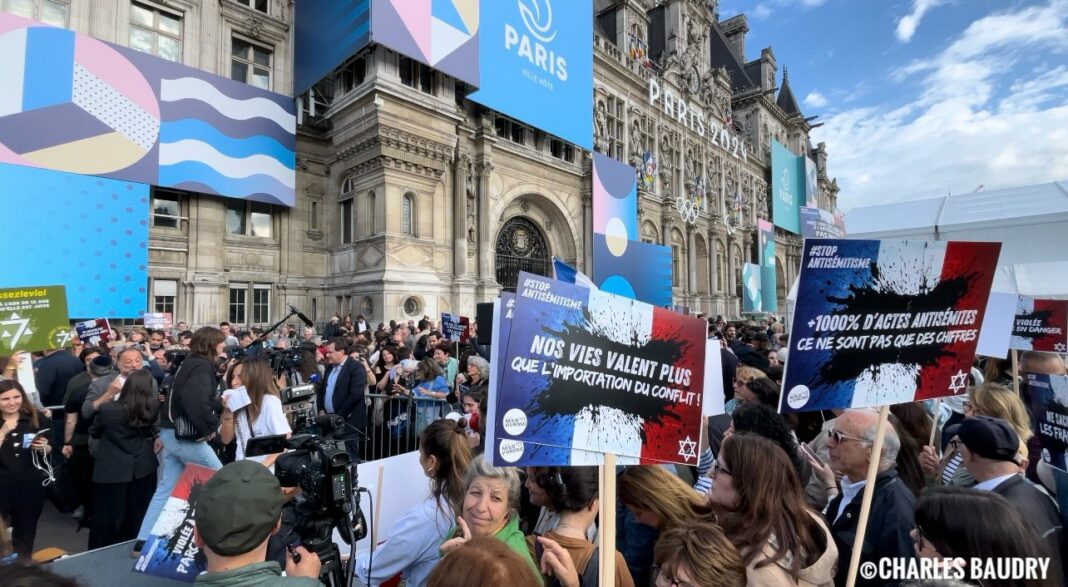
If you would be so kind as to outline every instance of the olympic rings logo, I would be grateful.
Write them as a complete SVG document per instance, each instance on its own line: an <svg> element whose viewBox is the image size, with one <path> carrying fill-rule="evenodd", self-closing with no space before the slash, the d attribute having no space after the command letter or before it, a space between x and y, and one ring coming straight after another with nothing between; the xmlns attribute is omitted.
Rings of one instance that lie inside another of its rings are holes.
<svg viewBox="0 0 1068 587"><path fill-rule="evenodd" d="M680 196L676 198L676 208L681 218L689 224L696 224L700 211L700 207L697 201L691 200Z"/></svg>

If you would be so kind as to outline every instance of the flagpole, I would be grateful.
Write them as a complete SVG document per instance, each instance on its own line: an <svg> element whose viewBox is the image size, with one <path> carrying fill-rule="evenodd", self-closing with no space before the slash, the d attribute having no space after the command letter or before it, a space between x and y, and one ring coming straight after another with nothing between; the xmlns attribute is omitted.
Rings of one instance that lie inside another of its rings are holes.
<svg viewBox="0 0 1068 587"><path fill-rule="evenodd" d="M612 453L603 453L603 463L600 467L600 479L599 498L600 502L599 523L599 536L600 540L599 557L599 585L606 586L615 585L616 519L616 455Z"/></svg>

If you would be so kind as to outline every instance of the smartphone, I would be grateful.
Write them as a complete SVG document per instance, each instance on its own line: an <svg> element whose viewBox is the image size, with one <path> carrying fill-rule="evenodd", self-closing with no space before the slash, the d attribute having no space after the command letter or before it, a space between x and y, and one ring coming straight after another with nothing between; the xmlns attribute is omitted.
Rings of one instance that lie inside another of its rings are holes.
<svg viewBox="0 0 1068 587"><path fill-rule="evenodd" d="M47 429L39 431L36 433L28 433L23 435L23 448L30 448L31 445L39 439L43 439L47 440L52 431Z"/></svg>
<svg viewBox="0 0 1068 587"><path fill-rule="evenodd" d="M806 443L801 443L800 448L808 455L825 466L826 464Z"/></svg>
<svg viewBox="0 0 1068 587"><path fill-rule="evenodd" d="M284 452L288 446L289 442L285 435L272 435L270 436L254 437L247 441L245 449L245 456L248 457L276 454Z"/></svg>

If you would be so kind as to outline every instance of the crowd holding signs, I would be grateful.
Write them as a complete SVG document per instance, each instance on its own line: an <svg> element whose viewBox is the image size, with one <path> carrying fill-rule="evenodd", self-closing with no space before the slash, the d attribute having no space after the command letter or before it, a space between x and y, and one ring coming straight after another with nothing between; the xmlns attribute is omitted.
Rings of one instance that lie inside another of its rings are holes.
<svg viewBox="0 0 1068 587"><path fill-rule="evenodd" d="M493 320L477 338L470 318L442 313L440 331L447 347L488 345L490 365L483 420L487 459L496 467L565 467L599 464L602 520L615 510L615 464L695 467L708 472L712 451L722 450L724 438L712 441L706 419L738 408L724 405L723 357L747 352L710 336L709 321L605 291L572 275L572 283L522 272L515 293L504 292L494 304ZM990 292L1001 244L997 243L808 239L804 244L790 336L781 351L786 359L780 392L774 393L780 414L881 407L880 422L886 422L889 405L968 396L974 383L973 363L981 339L996 340L987 347L1027 351L1064 350L1068 303ZM68 322L61 287L35 287L0 291L0 343L17 350L42 350L59 347L72 330L85 345L107 344L112 331L107 318ZM188 467L134 566L138 571L188 581L204 567L192 541L196 496L211 471ZM1068 375L1029 371L1018 392L1026 401L1043 464L1057 485L1068 482ZM872 460L865 487L855 498L859 517L853 544L839 543L841 576L856 579L871 512L879 461ZM745 309L751 311L770 295L760 284L764 266L746 265ZM602 548L614 551L612 523L601 526ZM880 424L870 442L873 453L881 451L887 426ZM144 315L154 325L169 324L170 314Z"/></svg>

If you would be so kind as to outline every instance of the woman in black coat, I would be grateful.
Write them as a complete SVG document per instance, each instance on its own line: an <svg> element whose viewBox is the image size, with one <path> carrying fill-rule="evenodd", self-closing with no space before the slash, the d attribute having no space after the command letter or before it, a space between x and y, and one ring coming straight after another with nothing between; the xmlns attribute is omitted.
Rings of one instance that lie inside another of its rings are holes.
<svg viewBox="0 0 1068 587"><path fill-rule="evenodd" d="M43 483L47 475L43 467L48 458L49 447L47 434L37 436L41 432L47 432L50 428L50 419L36 410L22 387L16 380L0 380L0 513L8 522L11 529L14 548L19 557L29 557L33 549L37 526L46 494L46 488Z"/></svg>
<svg viewBox="0 0 1068 587"><path fill-rule="evenodd" d="M99 440L96 448L93 474L95 514L92 521L88 545L91 550L134 539L156 488L158 422L157 417L159 405L151 373L144 369L132 372L115 399L102 404L90 429L90 436Z"/></svg>

